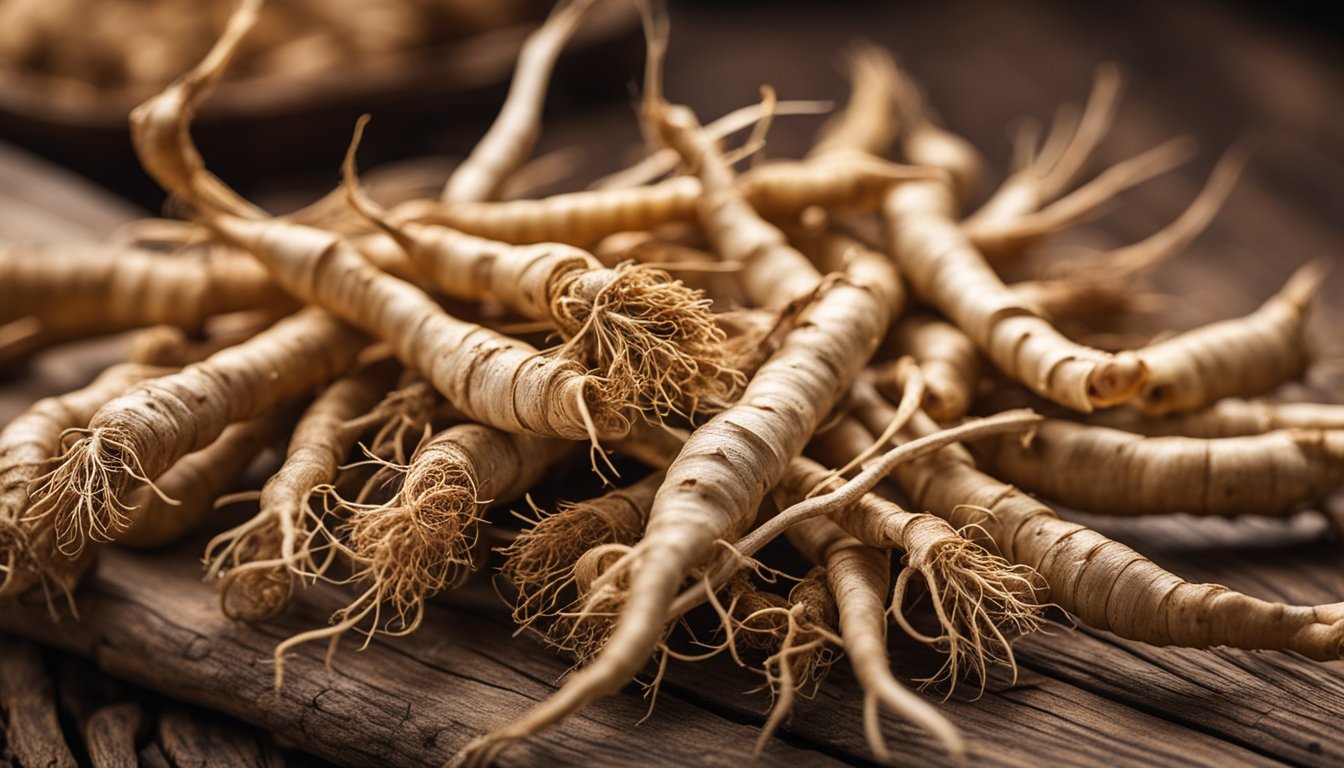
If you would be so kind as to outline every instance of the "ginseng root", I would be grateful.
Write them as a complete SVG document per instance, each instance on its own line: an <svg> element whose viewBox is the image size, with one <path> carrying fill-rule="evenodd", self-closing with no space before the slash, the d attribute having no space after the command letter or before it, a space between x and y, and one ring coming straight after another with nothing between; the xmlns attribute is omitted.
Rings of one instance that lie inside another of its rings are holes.
<svg viewBox="0 0 1344 768"><path fill-rule="evenodd" d="M1126 432L1064 421L1046 420L1024 438L989 439L981 448L997 477L1079 511L1126 516L1183 512L1198 515L1285 515L1299 510L1344 484L1344 431L1298 429L1273 431L1251 436L1204 439L1184 437L1146 437Z"/></svg>
<svg viewBox="0 0 1344 768"><path fill-rule="evenodd" d="M310 509L311 496L335 480L337 469L364 428L362 419L396 381L397 368L394 361L386 360L357 369L328 386L302 414L290 438L285 461L261 488L258 513L251 520L212 539L205 551L208 581L217 579L222 612L232 620L257 621L277 615L287 604L300 573L322 573L326 570L315 558L326 528Z"/></svg>

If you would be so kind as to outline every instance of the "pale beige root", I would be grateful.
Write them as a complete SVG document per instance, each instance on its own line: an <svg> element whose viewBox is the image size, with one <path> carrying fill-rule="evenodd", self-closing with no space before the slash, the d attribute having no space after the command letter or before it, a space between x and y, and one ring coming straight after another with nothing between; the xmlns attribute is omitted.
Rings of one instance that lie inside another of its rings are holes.
<svg viewBox="0 0 1344 768"><path fill-rule="evenodd" d="M976 192L983 176L983 159L976 148L961 137L937 125L933 113L924 102L924 95L911 77L891 61L891 70L885 79L896 89L892 96L898 106L899 143L902 157L915 165L939 169L946 173L955 199L953 204L958 210Z"/></svg>
<svg viewBox="0 0 1344 768"><path fill-rule="evenodd" d="M947 683L949 695L963 674L984 684L989 665L1002 664L1017 673L1011 644L1015 638L1035 631L1043 620L1035 592L1043 586L1031 568L1014 566L962 536L945 521L932 515L911 513L871 492L831 512L831 519L864 544L883 549L900 548L905 553L891 613L908 634L947 655L945 665L925 683ZM809 488L841 489L841 481L830 479L824 467L801 457L791 464L789 472L774 491L777 503L795 508L803 503ZM930 593L940 632L933 637L915 630L905 615L905 594L913 578L922 579ZM860 425L840 425L816 439L815 447L830 460L853 455L866 441Z"/></svg>
<svg viewBox="0 0 1344 768"><path fill-rule="evenodd" d="M825 123L809 157L818 157L849 152L857 152L878 157L886 156L892 149L899 135L897 102L894 96L901 86L894 61L888 51L870 43L862 42L853 45L846 55L851 85L850 97L844 109Z"/></svg>
<svg viewBox="0 0 1344 768"><path fill-rule="evenodd" d="M838 609L838 627L844 650L864 693L866 740L875 758L886 763L892 759L876 717L869 716L868 710L879 704L919 727L937 740L951 758L958 759L965 755L966 747L959 730L932 705L912 692L893 675L887 644L886 596L890 588L890 558L887 552L854 539L830 519L816 518L792 527L788 533L789 539L809 560L826 568L827 582Z"/></svg>
<svg viewBox="0 0 1344 768"><path fill-rule="evenodd" d="M735 404L695 431L671 466L655 500L644 538L603 576L602 585L624 578L628 582L615 624L595 659L569 677L556 694L517 720L473 741L456 759L462 764L489 761L510 743L555 722L597 698L618 691L643 666L665 635L667 610L688 575L711 559L718 539L735 540L748 526L766 492L782 476L788 459L799 452L873 352L893 314L900 311L901 292L889 262L860 253L851 260L847 275L818 293L801 323L785 337L781 349L762 366ZM724 250L724 258L741 258L747 254Z"/></svg>
<svg viewBox="0 0 1344 768"><path fill-rule="evenodd" d="M1082 412L1127 401L1138 391L1147 371L1134 353L1112 354L1071 342L1008 288L968 241L954 218L952 190L939 183L915 182L894 188L883 207L893 256L918 297L934 306L967 334L977 347L1007 376L1026 385L1040 396Z"/></svg>
<svg viewBox="0 0 1344 768"><path fill-rule="evenodd" d="M1131 409L1117 409L1092 414L1087 421L1093 425L1156 437L1177 436L1208 439L1256 435L1278 430L1323 430L1344 431L1344 405L1313 403L1281 403L1225 398L1205 409L1187 413L1156 417Z"/></svg>
<svg viewBox="0 0 1344 768"><path fill-rule="evenodd" d="M578 27L593 0L560 0L544 23L528 36L519 52L518 61L506 99L491 127L465 160L455 169L443 191L442 199L447 202L477 202L493 198L504 181L525 162L540 135L541 119L548 83L557 58Z"/></svg>
<svg viewBox="0 0 1344 768"><path fill-rule="evenodd" d="M130 491L139 484L147 484L185 456L209 445L232 423L254 418L331 380L351 364L365 342L361 334L337 320L316 310L304 310L241 344L226 349L175 374L148 381L102 406L89 422L82 436L61 455L59 465L42 477L33 495L29 516L38 524L50 524L56 532L59 551L68 556L77 554L87 542L110 541L129 526Z"/></svg>
<svg viewBox="0 0 1344 768"><path fill-rule="evenodd" d="M1068 259L1057 262L1046 269L1047 276L1065 284L1127 283L1183 251L1210 225L1232 192L1250 158L1251 146L1247 141L1233 145L1220 158L1205 185L1193 201L1172 223L1141 241L1105 252L1092 259ZM1024 283L1013 286L1020 290Z"/></svg>
<svg viewBox="0 0 1344 768"><path fill-rule="evenodd" d="M514 541L500 551L505 559L499 571L516 590L513 615L516 625L532 628L539 622L555 618L560 611L581 611L582 603L566 597L576 579L575 566L585 553L603 545L613 544L632 547L642 535L654 496L664 477L660 471L636 483L585 501L561 504L557 510L549 513L533 507L536 516L532 525L522 531ZM543 633L550 638L569 634L568 627Z"/></svg>
<svg viewBox="0 0 1344 768"><path fill-rule="evenodd" d="M958 526L973 526L990 540L1007 561L1034 567L1050 588L1049 594L1037 596L1070 612L1088 625L1129 639L1161 646L1204 647L1225 646L1247 649L1290 650L1316 660L1339 659L1344 652L1344 603L1313 606L1294 606L1257 599L1216 584L1190 584L1127 547L1077 523L1060 520L1052 509L1026 494L977 470L965 450L953 446L933 456L898 467L897 479L915 503ZM883 422L861 403L855 412L870 432ZM913 435L937 430L937 425L917 418Z"/></svg>
<svg viewBox="0 0 1344 768"><path fill-rule="evenodd" d="M768 117L822 114L829 112L833 104L827 101L802 101L780 100L770 104L768 114L764 104L753 104L726 114L705 126L705 130L716 140L721 140L738 131L761 124ZM631 189L647 184L675 170L681 158L673 149L663 147L655 150L633 165L601 178L589 185L591 190L614 189Z"/></svg>
<svg viewBox="0 0 1344 768"><path fill-rule="evenodd" d="M293 410L283 407L251 421L231 425L211 444L180 459L153 481L158 493L148 488L137 489L131 496L127 515L131 524L115 538L118 544L138 549L151 549L166 546L198 528L215 507L216 501L237 484L248 467L261 452L285 437L295 422Z"/></svg>
<svg viewBox="0 0 1344 768"><path fill-rule="evenodd" d="M697 214L707 238L715 250L723 259L743 262L741 277L748 300L757 306L777 307L813 294L821 283L823 277L806 257L789 244L783 232L762 219L736 187L734 173L724 160L716 144L705 135L693 113L685 107L655 102L645 108L645 117L653 126L661 141L677 150L689 167L694 168L704 191L697 203Z"/></svg>
<svg viewBox="0 0 1344 768"><path fill-rule="evenodd" d="M396 381L397 367L393 361L385 360L360 367L332 383L307 408L293 429L283 464L262 486L259 512L248 521L212 539L206 547L207 580L217 580L221 611L232 620L257 621L277 615L288 603L300 574L324 574L326 562L318 559L327 534L325 526L310 506L312 496L335 480L338 468L365 427L366 416Z"/></svg>
<svg viewBox="0 0 1344 768"><path fill-rule="evenodd" d="M345 162L346 186L352 206L385 230L403 247L417 271L446 295L467 300L496 299L524 316L553 324L567 342L559 354L592 367L605 401L629 403L655 421L672 414L694 415L698 409L714 409L729 401L743 382L743 375L732 368L723 333L710 313L709 300L663 271L636 264L607 269L592 255L573 246L555 243L516 246L468 235L443 226L408 223L398 225L385 221L377 207L360 193L354 171L354 153L364 121L360 123Z"/></svg>
<svg viewBox="0 0 1344 768"><path fill-rule="evenodd" d="M515 244L554 242L587 246L607 236L628 231L655 229L662 225L694 221L703 191L698 179L680 176L644 187L590 190L561 194L538 200L452 204L416 200L389 210L389 216L394 222L415 221L439 224L477 236ZM910 179L929 178L929 171L869 158L843 156L829 159L824 163L789 161L767 162L742 174L737 183L749 203L762 215L776 219L788 219L811 207L854 213L874 210L883 194L894 184Z"/></svg>
<svg viewBox="0 0 1344 768"><path fill-rule="evenodd" d="M1108 64L1098 68L1087 104L1079 116L1074 106L1061 107L1047 137L1039 148L1034 146L1036 137L1030 130L1018 137L1017 156L1019 166L982 207L966 219L966 226L971 230L1013 221L1041 209L1047 202L1056 197L1077 177L1112 125L1124 82L1117 68Z"/></svg>
<svg viewBox="0 0 1344 768"><path fill-rule="evenodd" d="M472 419L513 431L580 439L619 435L628 427L628 403L603 402L596 380L571 361L541 355L527 344L447 315L425 292L374 267L342 236L278 219L267 219L206 171L189 135L190 119L195 103L208 94L208 87L183 90L176 85L137 108L132 117L132 140L144 166L166 190L194 207L196 216L226 242L247 251L263 263L277 284L303 302L323 308L388 342L404 364L426 376L446 398ZM250 24L252 3L244 3L230 20L230 31L206 59L181 82L211 83Z"/></svg>
<svg viewBox="0 0 1344 768"><path fill-rule="evenodd" d="M923 405L925 411L936 420L945 421L959 418L967 412L974 399L981 375L980 356L972 341L958 327L925 313L911 313L897 320L889 337L893 352L912 356L919 366L925 385ZM877 367L873 383L886 395L894 400L899 400L904 384L897 377L898 366L894 363Z"/></svg>
<svg viewBox="0 0 1344 768"><path fill-rule="evenodd" d="M1326 262L1318 261L1307 264L1292 275L1283 288L1253 313L1240 318L1210 324L1141 349L1137 354L1150 373L1136 397L1137 406L1154 416L1200 409L1224 397L1259 395L1302 373L1307 363L1306 314L1327 272Z"/></svg>
<svg viewBox="0 0 1344 768"><path fill-rule="evenodd" d="M198 207L226 211L238 216L266 218L265 212L243 199L205 168L203 160L190 137L189 128L197 104L216 84L236 52L240 42L256 22L263 0L239 0L222 34L202 61L167 87L162 93L134 109L130 117L132 141L144 170L171 194Z"/></svg>
<svg viewBox="0 0 1344 768"><path fill-rule="evenodd" d="M999 478L1079 511L1128 516L1180 512L1198 515L1288 515L1321 498L1344 484L1344 431L1282 430L1251 436L1204 439L1184 437L1147 437L1118 430L1047 419L1023 440L1011 438L988 441L982 447L988 463Z"/></svg>
<svg viewBox="0 0 1344 768"><path fill-rule="evenodd" d="M107 369L91 385L66 394L39 400L10 422L0 433L0 598L18 595L40 581L51 571L67 571L72 562L56 552L55 533L52 526L25 519L29 512L30 488L48 471L50 461L61 454L61 438L67 430L84 428L103 405L147 379L168 374L173 369L122 363Z"/></svg>
<svg viewBox="0 0 1344 768"><path fill-rule="evenodd" d="M996 263L1003 263L1022 254L1050 236L1082 222L1097 214L1121 192L1168 172L1186 161L1194 152L1193 141L1186 139L1174 139L1141 154L1111 166L1087 183L1060 199L1039 209L1007 219L972 217L962 224L969 239L987 258Z"/></svg>
<svg viewBox="0 0 1344 768"><path fill-rule="evenodd" d="M196 330L211 316L255 308L291 309L295 303L271 282L264 269L244 254L211 252L205 254L169 255L133 249L90 246L53 248L28 245L0 246L0 305L5 313L38 318L47 332L79 333L92 336L162 324Z"/></svg>
<svg viewBox="0 0 1344 768"><path fill-rule="evenodd" d="M404 467L387 466L402 478L397 494L385 504L345 504L350 514L339 530L342 550L353 563L349 581L363 591L349 605L332 615L332 626L299 634L284 641L275 649L277 688L282 680L284 655L297 644L328 638L331 651L344 633L358 628L370 641L376 632L397 636L411 633L420 625L425 601L442 590L459 587L478 566L476 544L486 508L515 499L538 481L572 446L565 441L512 434L476 424L456 425L426 439Z"/></svg>

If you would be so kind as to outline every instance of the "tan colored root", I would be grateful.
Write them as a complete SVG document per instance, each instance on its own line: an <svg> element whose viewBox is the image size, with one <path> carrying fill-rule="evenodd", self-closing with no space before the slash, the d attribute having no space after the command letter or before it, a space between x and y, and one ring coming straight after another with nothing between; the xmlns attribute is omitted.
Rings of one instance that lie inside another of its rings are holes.
<svg viewBox="0 0 1344 768"><path fill-rule="evenodd" d="M965 237L952 217L952 196L946 186L929 183L912 183L894 189L884 208L894 256L919 296L934 305L967 334L1005 374L1033 389L1038 395L1083 412L1125 401L1138 391L1147 371L1134 353L1111 354L1069 341L1003 283Z"/></svg>
<svg viewBox="0 0 1344 768"><path fill-rule="evenodd" d="M1036 594L1045 590L1038 576L1028 566L1013 566L975 543L956 534L941 519L929 518L937 539L933 542L908 543L905 567L896 580L891 612L898 624L911 636L947 654L945 663L938 672L922 681L926 686L946 684L948 697L963 674L978 680L983 694L989 665L1007 666L1016 680L1017 667L1012 649L1013 640L1037 631L1044 619ZM941 635L931 636L919 632L908 620L904 608L911 579L922 578L939 621Z"/></svg>
<svg viewBox="0 0 1344 768"><path fill-rule="evenodd" d="M1154 437L1177 436L1209 439L1256 435L1278 430L1344 430L1344 405L1313 403L1280 403L1224 398L1208 408L1190 413L1153 417L1134 410L1120 409L1095 413L1087 420L1090 424Z"/></svg>
<svg viewBox="0 0 1344 768"><path fill-rule="evenodd" d="M848 152L857 152L877 157L888 156L900 132L896 101L892 97L899 85L894 79L896 68L890 52L871 44L858 42L845 54L851 82L850 98L844 109L826 122L808 157L815 157Z"/></svg>
<svg viewBox="0 0 1344 768"><path fill-rule="evenodd" d="M898 480L913 500L956 525L971 525L990 539L1008 561L1033 567L1050 586L1049 600L1091 626L1152 645L1202 648L1221 645L1249 649L1291 650L1316 660L1339 659L1344 652L1344 603L1311 606L1287 605L1254 598L1215 584L1192 584L1170 573L1129 548L1079 524L1060 520L1052 510L1020 491L976 470L966 451L946 449L942 453L904 466L897 471ZM915 434L937 428L933 423L916 421ZM870 430L869 415L862 406L855 411Z"/></svg>
<svg viewBox="0 0 1344 768"><path fill-rule="evenodd" d="M912 356L918 364L925 386L923 407L930 416L941 422L962 417L969 409L977 391L981 369L979 354L970 339L956 327L926 314L911 314L896 320L890 338L896 353ZM889 398L903 401L904 384L898 375L899 367L894 364L877 368L873 383Z"/></svg>
<svg viewBox="0 0 1344 768"><path fill-rule="evenodd" d="M41 524L48 516L57 541L57 551L68 559L78 556L89 542L99 543L110 542L118 534L130 526L132 506L128 498L129 491L139 483L153 487L153 480L142 467L138 449L124 429L114 426L73 432L83 436L59 457L59 466L41 478L26 523Z"/></svg>
<svg viewBox="0 0 1344 768"><path fill-rule="evenodd" d="M831 518L846 532L865 545L885 549L904 549L904 569L898 578L891 610L899 625L916 639L934 647L949 656L943 668L925 683L948 683L948 695L965 672L977 677L983 686L989 664L1004 664L1017 674L1010 643L1016 638L1034 631L1043 620L1035 592L1044 590L1038 576L1027 567L1014 566L966 538L941 519L925 514L913 514L872 493L836 509ZM940 632L933 637L915 630L904 614L905 593L913 577L921 577L929 589ZM864 448L866 431L850 419L815 440L813 447L829 460L841 460ZM828 474L822 466L806 459L796 459L790 473L774 492L781 503L798 503L806 489ZM826 485L837 488L839 481L830 480ZM794 533L791 537L797 544L800 535Z"/></svg>
<svg viewBox="0 0 1344 768"><path fill-rule="evenodd" d="M129 503L130 526L116 537L121 545L138 549L151 549L166 546L199 527L215 507L217 499L237 483L253 460L270 445L286 437L294 423L297 411L291 408L282 408L256 420L231 425L210 446L182 458L154 481L155 489L142 488L135 491Z"/></svg>
<svg viewBox="0 0 1344 768"><path fill-rule="evenodd" d="M434 225L389 222L359 190L354 169L354 156L366 119L361 119L345 161L345 182L351 205L401 243L415 267L446 294L469 300L491 295L528 317L552 322L568 342L554 354L587 365L596 377L594 388L601 402L628 403L652 419L722 407L743 384L743 374L733 369L724 345L725 335L710 313L710 301L664 271L630 263L611 270L604 267L591 255L567 245L546 243L523 247L493 242Z"/></svg>
<svg viewBox="0 0 1344 768"><path fill-rule="evenodd" d="M1047 269L1046 276L1070 282L1129 282L1186 249L1211 223L1230 195L1249 160L1251 149L1249 143L1243 142L1234 145L1223 154L1198 195L1175 221L1141 241L1102 254L1096 259L1079 260L1073 259L1059 261Z"/></svg>
<svg viewBox="0 0 1344 768"><path fill-rule="evenodd" d="M395 497L383 504L343 503L350 515L338 530L341 551L352 561L352 575L345 581L368 586L352 603L333 614L331 627L299 634L280 644L275 651L277 687L282 679L284 654L297 644L327 638L332 653L343 634L354 629L365 633L365 647L377 633L399 636L414 632L422 620L425 601L439 592L460 586L479 565L478 530L488 506L513 499L533 485L570 447L561 441L509 434L475 424L453 426L425 440L406 466L385 464L385 472L403 477Z"/></svg>
<svg viewBox="0 0 1344 768"><path fill-rule="evenodd" d="M653 151L635 164L615 173L597 180L588 187L592 190L629 189L641 187L676 169L681 157L674 150L663 148ZM765 119L764 104L752 104L729 113L706 125L705 129L717 142L741 130L757 125ZM771 110L772 116L825 114L834 105L827 101L800 101L783 100L773 103Z"/></svg>
<svg viewBox="0 0 1344 768"><path fill-rule="evenodd" d="M839 659L837 648L843 643L835 629L838 622L838 609L825 580L825 567L816 567L790 591L787 608L768 608L748 616L742 626L750 626L751 622L771 621L763 617L765 613L782 614L783 632L763 666L767 686L772 694L773 701L769 714L755 745L754 754L759 756L767 742L790 715L797 697L813 698L829 667Z"/></svg>
<svg viewBox="0 0 1344 768"><path fill-rule="evenodd" d="M364 343L363 336L331 317L307 309L243 343L224 350L173 375L150 380L101 407L55 467L38 484L28 516L37 521L49 517L57 536L59 551L68 556L78 553L88 541L109 541L128 526L128 492L139 484L148 484L183 457L209 445L231 424L258 416L336 376L351 363Z"/></svg>
<svg viewBox="0 0 1344 768"><path fill-rule="evenodd" d="M526 159L540 134L542 109L551 72L561 52L578 27L593 0L561 0L554 8L545 23L528 37L519 53L518 63L505 102L490 129L449 179L442 196L447 202L475 202L491 199L502 184Z"/></svg>
<svg viewBox="0 0 1344 768"><path fill-rule="evenodd" d="M840 634L845 652L865 695L864 712L865 735L875 758L887 762L892 761L876 717L879 704L918 726L937 739L951 757L958 758L966 753L965 743L955 726L926 701L911 692L894 677L887 647L887 595L890 583L890 557L886 550L863 545L830 520L817 518L789 529L789 539L809 560L826 566L827 581L837 605Z"/></svg>
<svg viewBox="0 0 1344 768"><path fill-rule="evenodd" d="M92 246L52 248L0 245L0 303L5 315L28 316L37 319L46 333L88 337L163 324L188 330L198 330L211 316L264 307L279 312L292 310L295 302L271 282L264 269L247 255L234 252L208 251L202 254L162 254L133 248Z"/></svg>
<svg viewBox="0 0 1344 768"><path fill-rule="evenodd" d="M628 598L629 582L626 570L612 570L632 548L616 542L599 545L583 553L574 563L572 579L578 595L569 606L555 612L543 636L549 645L572 656L580 669L598 657L610 641L611 634Z"/></svg>
<svg viewBox="0 0 1344 768"><path fill-rule="evenodd" d="M946 173L953 191L957 208L965 204L976 191L983 176L983 159L976 148L959 136L937 125L936 117L928 107L919 87L907 73L895 65L894 59L889 59L885 64L889 70L882 80L895 90L890 96L897 104L901 154L908 161L920 166L939 169Z"/></svg>
<svg viewBox="0 0 1344 768"><path fill-rule="evenodd" d="M1224 397L1258 395L1303 372L1307 361L1306 314L1328 271L1325 262L1315 260L1294 272L1283 288L1256 311L1244 317L1207 325L1139 350L1139 357L1150 374L1136 397L1136 405L1153 415L1196 410Z"/></svg>
<svg viewBox="0 0 1344 768"><path fill-rule="evenodd" d="M1117 430L1056 420L1045 420L1024 440L1010 438L986 442L983 451L998 477L1080 511L1125 516L1182 512L1198 515L1258 515L1281 516L1297 511L1344 485L1344 431L1293 430L1207 440L1183 437L1146 437Z"/></svg>
<svg viewBox="0 0 1344 768"><path fill-rule="evenodd" d="M974 231L983 227L1010 222L1036 211L1063 191L1076 177L1108 131L1113 121L1122 86L1122 77L1113 65L1104 65L1098 68L1089 100L1080 117L1071 106L1061 109L1047 138L1038 151L1034 146L1034 135L1024 134L1018 145L1019 168L982 207L965 220L968 230Z"/></svg>
<svg viewBox="0 0 1344 768"><path fill-rule="evenodd" d="M654 421L674 414L691 417L699 413L718 411L728 404L745 383L745 375L734 367L733 353L726 336L709 311L709 301L661 271L628 264L617 269L583 273L562 282L552 296L552 314L566 339L566 355L589 362L600 377L599 389L610 389L604 398L613 402L629 402Z"/></svg>
<svg viewBox="0 0 1344 768"><path fill-rule="evenodd" d="M171 373L171 369L131 364L111 367L87 387L67 394L40 400L10 422L0 433L0 598L17 595L37 583L46 584L46 572L66 567L58 562L67 560L57 551L52 519L31 520L30 500L33 487L49 469L50 462L61 454L61 441L66 430L84 428L102 405L146 379Z"/></svg>
<svg viewBox="0 0 1344 768"><path fill-rule="evenodd" d="M1108 168L1090 182L1057 201L1036 211L1005 221L968 220L963 226L972 243L992 262L1001 263L1021 254L1052 235L1084 221L1095 215L1121 192L1171 170L1188 160L1193 153L1193 142L1187 139L1174 139L1132 158L1120 162Z"/></svg>
<svg viewBox="0 0 1344 768"><path fill-rule="evenodd" d="M258 515L243 525L226 533L227 539L216 539L207 547L208 579L216 578L221 611L227 618L253 623L277 616L289 602L294 590L295 578L290 568L321 572L315 562L313 534L297 538L300 543L295 549L294 557L288 561L280 557L280 542L285 536L281 520L275 515Z"/></svg>
<svg viewBox="0 0 1344 768"><path fill-rule="evenodd" d="M547 513L534 506L535 522L500 552L506 558L499 571L517 590L513 614L515 623L522 627L529 627L562 609L565 591L576 580L576 564L589 551L606 544L633 546L641 537L653 497L662 481L662 473L656 473L630 487L616 490L583 502L562 504L554 513Z"/></svg>

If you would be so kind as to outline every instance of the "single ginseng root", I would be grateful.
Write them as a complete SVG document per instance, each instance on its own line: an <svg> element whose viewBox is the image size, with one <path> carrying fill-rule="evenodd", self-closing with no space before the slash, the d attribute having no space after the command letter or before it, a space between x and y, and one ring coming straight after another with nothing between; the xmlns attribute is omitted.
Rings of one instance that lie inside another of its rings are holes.
<svg viewBox="0 0 1344 768"><path fill-rule="evenodd" d="M891 762L892 756L881 733L877 706L883 706L920 727L935 738L953 759L964 756L966 748L958 729L928 702L913 693L895 678L887 648L887 611L885 600L890 587L890 555L882 549L865 545L850 536L834 522L825 518L815 518L794 526L787 531L790 541L812 562L825 566L827 582L837 605L840 637L846 654L864 693L864 717L865 735L872 753L881 761Z"/></svg>
<svg viewBox="0 0 1344 768"><path fill-rule="evenodd" d="M379 632L396 636L412 633L421 623L425 601L442 590L459 586L478 565L476 549L479 527L488 506L508 501L524 493L573 446L564 441L511 434L476 424L456 425L426 439L405 466L386 465L388 472L402 476L401 486L393 498L384 504L346 504L350 517L340 526L338 547L353 563L349 581L365 588L355 600L332 616L332 626L299 634L276 646L276 689L282 684L285 653L296 645L320 639L329 639L329 661L342 634L365 625L366 644Z"/></svg>
<svg viewBox="0 0 1344 768"><path fill-rule="evenodd" d="M49 573L68 571L73 565L72 558L63 557L57 550L54 519L30 519L31 488L49 469L49 461L61 454L61 439L67 430L84 428L103 405L147 379L171 373L173 369L134 364L123 364L108 369L87 387L62 395L39 400L10 422L0 433L0 598L17 596L41 581L46 586Z"/></svg>
<svg viewBox="0 0 1344 768"><path fill-rule="evenodd" d="M398 370L394 360L385 360L353 370L327 387L303 413L292 433L283 465L266 482L260 492L258 513L252 519L212 539L206 547L207 580L217 580L222 612L231 619L257 621L277 615L288 602L300 573L325 573L325 566L316 560L326 530L309 506L312 496L334 482L338 468L365 427L365 417L395 383Z"/></svg>
<svg viewBox="0 0 1344 768"><path fill-rule="evenodd" d="M1113 429L1047 419L1023 439L994 439L983 444L983 454L997 477L1079 511L1126 516L1183 512L1196 515L1288 515L1344 485L1344 431L1301 429L1271 431L1247 436L1206 439L1183 437L1147 437Z"/></svg>
<svg viewBox="0 0 1344 768"><path fill-rule="evenodd" d="M208 446L231 424L254 418L335 378L352 363L366 342L361 334L327 314L306 309L242 343L223 350L177 373L147 381L99 408L56 466L38 482L28 516L38 524L50 524L55 532L59 551L67 557L77 555L88 542L110 541L129 525L130 493L137 485L147 485L185 456Z"/></svg>
<svg viewBox="0 0 1344 768"><path fill-rule="evenodd" d="M838 609L826 581L826 570L822 565L813 569L791 589L787 599L759 590L746 578L735 578L728 590L730 604L723 613L734 655L738 656L737 643L769 652L762 669L773 700L767 719L756 742L754 754L759 756L770 738L791 713L797 696L812 698L830 666L836 661L841 640L835 629L838 622Z"/></svg>

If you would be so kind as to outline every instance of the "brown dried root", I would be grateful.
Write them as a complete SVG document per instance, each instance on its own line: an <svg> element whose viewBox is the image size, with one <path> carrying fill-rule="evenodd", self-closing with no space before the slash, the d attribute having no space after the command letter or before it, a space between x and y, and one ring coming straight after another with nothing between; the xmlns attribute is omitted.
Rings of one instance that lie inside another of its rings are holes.
<svg viewBox="0 0 1344 768"><path fill-rule="evenodd" d="M805 578L791 589L786 606L761 608L739 620L737 629L756 635L755 644L773 652L765 660L762 670L773 699L769 714L755 745L754 754L759 756L768 740L791 713L796 697L812 698L830 666L840 658L837 649L843 644L835 628L838 623L838 609L825 580L825 567L812 568Z"/></svg>
<svg viewBox="0 0 1344 768"><path fill-rule="evenodd" d="M905 568L896 579L891 608L892 616L906 633L946 654L946 661L937 673L920 681L926 686L946 683L949 697L963 673L978 679L983 694L989 665L1008 666L1016 680L1017 669L1012 649L1012 640L1036 631L1044 619L1035 594L1045 591L1039 578L1030 567L1011 564L955 532L944 520L926 515L921 518L924 530L913 530L906 536ZM942 633L932 636L919 632L908 620L904 607L912 578L921 578L929 593Z"/></svg>
<svg viewBox="0 0 1344 768"><path fill-rule="evenodd" d="M517 590L512 617L520 627L530 627L538 621L555 615L569 586L590 579L580 578L577 565L586 553L603 545L614 544L630 547L640 539L655 494L662 481L662 473L656 473L629 487L615 490L596 498L576 503L563 503L553 514L531 506L536 517L532 526L522 531L510 545L500 550L506 559L499 571Z"/></svg>
<svg viewBox="0 0 1344 768"><path fill-rule="evenodd" d="M568 339L561 353L589 363L600 377L597 388L615 390L604 396L614 402L631 402L650 419L659 420L673 414L690 416L723 408L746 383L746 376L737 369L725 334L709 311L710 301L661 270L624 264L617 268L574 273L554 288L551 313L562 335Z"/></svg>
<svg viewBox="0 0 1344 768"><path fill-rule="evenodd" d="M351 515L338 531L343 541L338 547L352 562L352 575L345 581L369 586L355 600L332 615L333 626L293 636L276 647L276 686L282 683L284 653L298 644L320 639L329 639L328 661L344 633L357 628L365 634L365 648L376 633L398 636L412 633L422 621L425 601L442 590L458 587L477 566L479 525L489 504L511 500L533 485L570 446L562 441L509 434L475 424L453 426L425 440L406 466L386 464L388 472L403 475L402 485L390 502L382 504L343 503Z"/></svg>

